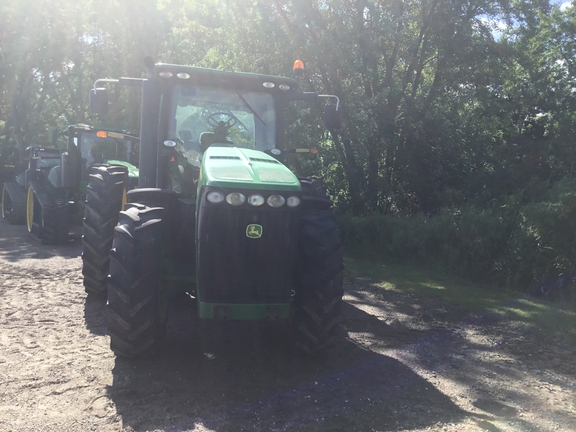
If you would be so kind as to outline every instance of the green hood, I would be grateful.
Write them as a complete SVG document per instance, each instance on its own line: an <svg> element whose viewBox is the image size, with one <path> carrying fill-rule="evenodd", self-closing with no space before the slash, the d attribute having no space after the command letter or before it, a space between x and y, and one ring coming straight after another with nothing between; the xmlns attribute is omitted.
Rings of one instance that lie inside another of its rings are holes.
<svg viewBox="0 0 576 432"><path fill-rule="evenodd" d="M106 163L108 164L125 166L128 170L128 174L129 178L138 178L139 176L139 169L133 165L128 162L119 160L107 160Z"/></svg>
<svg viewBox="0 0 576 432"><path fill-rule="evenodd" d="M213 186L225 188L239 188L284 191L301 191L300 183L295 175L285 166L274 158L260 151L234 147L212 146L203 154L201 177L201 185Z"/></svg>

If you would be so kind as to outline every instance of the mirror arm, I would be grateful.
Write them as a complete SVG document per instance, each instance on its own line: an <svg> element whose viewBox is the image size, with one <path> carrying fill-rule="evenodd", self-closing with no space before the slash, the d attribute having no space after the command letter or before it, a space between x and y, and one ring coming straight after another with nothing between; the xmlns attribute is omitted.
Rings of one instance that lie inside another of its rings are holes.
<svg viewBox="0 0 576 432"><path fill-rule="evenodd" d="M98 84L101 83L106 83L104 82L113 83L117 83L120 81L117 79L97 79L94 83L94 87L92 88L96 89L98 88Z"/></svg>
<svg viewBox="0 0 576 432"><path fill-rule="evenodd" d="M318 99L319 98L336 99L336 111L338 111L339 107L339 98L335 95L317 95Z"/></svg>

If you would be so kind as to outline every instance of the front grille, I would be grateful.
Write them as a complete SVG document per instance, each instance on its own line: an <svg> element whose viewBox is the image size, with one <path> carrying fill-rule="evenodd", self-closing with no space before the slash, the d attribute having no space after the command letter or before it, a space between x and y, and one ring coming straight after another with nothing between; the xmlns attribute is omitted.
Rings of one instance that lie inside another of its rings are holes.
<svg viewBox="0 0 576 432"><path fill-rule="evenodd" d="M299 212L287 209L236 207L225 205L202 205L199 212L198 230L198 299L203 302L222 303L284 303L290 301L293 279L293 271L296 252L297 228ZM247 228L252 224L261 225L262 233L261 238L249 238Z"/></svg>

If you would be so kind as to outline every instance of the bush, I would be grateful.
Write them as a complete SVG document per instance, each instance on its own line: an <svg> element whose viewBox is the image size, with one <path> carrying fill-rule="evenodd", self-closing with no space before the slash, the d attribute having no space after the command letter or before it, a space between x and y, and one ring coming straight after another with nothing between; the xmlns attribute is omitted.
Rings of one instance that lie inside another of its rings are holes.
<svg viewBox="0 0 576 432"><path fill-rule="evenodd" d="M576 298L573 280L576 273L576 182L572 179L564 179L539 196L540 201L522 205L524 194L520 192L503 203L487 208L468 206L457 210L445 209L438 214L430 217L419 215L409 218L401 218L391 215L374 214L364 217L340 216L340 223L343 239L348 253L359 258L387 261L400 261L423 265L438 267L448 272L472 278L477 281L493 283L506 287L549 297Z"/></svg>

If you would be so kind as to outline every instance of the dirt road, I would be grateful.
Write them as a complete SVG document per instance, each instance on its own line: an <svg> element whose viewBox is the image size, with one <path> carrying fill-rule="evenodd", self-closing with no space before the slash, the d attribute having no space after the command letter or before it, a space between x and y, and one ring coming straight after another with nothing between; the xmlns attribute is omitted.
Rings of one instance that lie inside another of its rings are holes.
<svg viewBox="0 0 576 432"><path fill-rule="evenodd" d="M343 338L327 355L313 360L292 351L286 343L287 334L281 326L245 323L213 325L201 336L190 299L178 298L171 306L165 351L159 357L138 362L115 358L108 348L105 302L85 296L81 276L81 249L78 239L65 246L42 246L27 237L25 227L13 227L0 219L0 431L146 431L387 431L410 430L480 431L576 431L576 348L541 334L539 329L518 321L503 321L492 314L474 315L435 300L387 291L350 276L347 280Z"/></svg>

